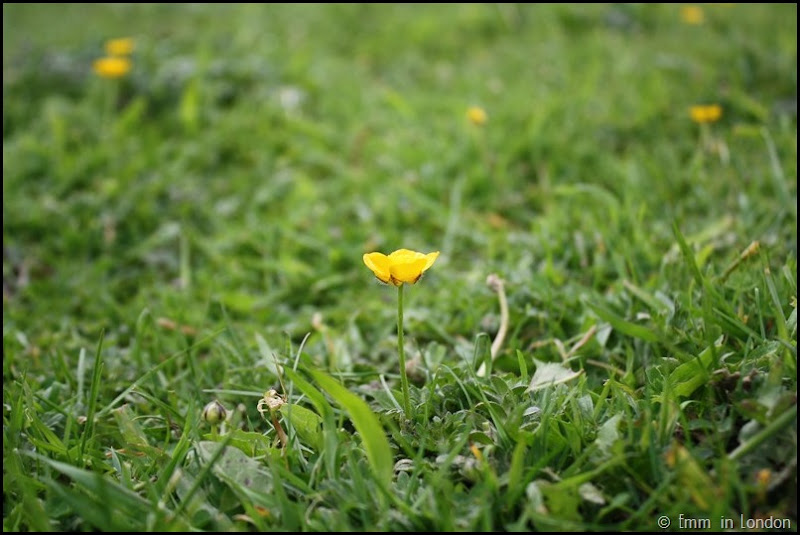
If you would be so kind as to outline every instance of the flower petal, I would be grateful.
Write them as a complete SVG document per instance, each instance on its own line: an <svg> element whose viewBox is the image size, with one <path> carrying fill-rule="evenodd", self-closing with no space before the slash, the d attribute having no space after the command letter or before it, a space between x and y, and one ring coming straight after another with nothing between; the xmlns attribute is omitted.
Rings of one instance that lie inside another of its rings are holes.
<svg viewBox="0 0 800 535"><path fill-rule="evenodd" d="M390 266L391 280L396 285L400 285L397 283L415 283L421 276L426 263L426 258L423 256L414 260L399 262L393 262Z"/></svg>
<svg viewBox="0 0 800 535"><path fill-rule="evenodd" d="M422 269L423 272L430 268L439 256L440 252L436 251L428 254L424 256L426 262L425 263L424 267Z"/></svg>
<svg viewBox="0 0 800 535"><path fill-rule="evenodd" d="M363 255L363 260L365 264L375 275L378 279L385 283L391 282L390 263L389 257L379 252L374 252Z"/></svg>
<svg viewBox="0 0 800 535"><path fill-rule="evenodd" d="M406 249L400 249L391 253L388 258L389 258L391 264L412 262L424 256L422 253Z"/></svg>

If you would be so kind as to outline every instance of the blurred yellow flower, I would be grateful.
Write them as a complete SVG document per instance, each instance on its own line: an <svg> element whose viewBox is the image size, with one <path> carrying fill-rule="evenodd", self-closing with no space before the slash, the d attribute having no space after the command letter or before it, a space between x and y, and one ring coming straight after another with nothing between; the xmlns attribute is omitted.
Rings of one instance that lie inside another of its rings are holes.
<svg viewBox="0 0 800 535"><path fill-rule="evenodd" d="M134 49L134 40L131 38L118 38L106 41L105 46L106 53L111 56L126 56L131 54Z"/></svg>
<svg viewBox="0 0 800 535"><path fill-rule="evenodd" d="M691 120L697 123L708 123L715 122L721 118L722 114L722 109L720 105L715 104L711 105L699 105L691 106L689 110Z"/></svg>
<svg viewBox="0 0 800 535"><path fill-rule="evenodd" d="M482 126L488 121L488 117L486 112L482 107L473 106L468 109L466 115L468 120L473 124L478 126Z"/></svg>
<svg viewBox="0 0 800 535"><path fill-rule="evenodd" d="M439 251L426 254L406 249L400 249L393 252L388 256L378 252L363 254L363 260L365 264L375 275L378 279L385 283L390 283L396 286L400 286L404 283L415 284L425 271L431 267L439 255Z"/></svg>
<svg viewBox="0 0 800 535"><path fill-rule="evenodd" d="M700 7L692 5L682 6L680 14L683 21L687 24L694 25L698 25L703 24L705 20L704 11Z"/></svg>
<svg viewBox="0 0 800 535"><path fill-rule="evenodd" d="M131 62L129 59L121 57L104 57L94 61L93 66L94 72L99 76L104 78L115 79L125 76L131 69Z"/></svg>

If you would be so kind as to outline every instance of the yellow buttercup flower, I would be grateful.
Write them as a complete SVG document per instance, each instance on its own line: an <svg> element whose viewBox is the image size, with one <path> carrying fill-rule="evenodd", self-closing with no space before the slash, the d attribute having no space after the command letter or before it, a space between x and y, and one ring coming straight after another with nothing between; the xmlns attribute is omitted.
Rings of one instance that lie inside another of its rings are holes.
<svg viewBox="0 0 800 535"><path fill-rule="evenodd" d="M711 105L699 105L691 106L689 110L691 120L697 123L709 123L718 121L722 115L722 109L720 105L715 104Z"/></svg>
<svg viewBox="0 0 800 535"><path fill-rule="evenodd" d="M390 283L397 287L398 299L397 330L397 340L404 415L408 418L413 418L412 406L410 400L408 380L407 376L404 343L403 314L403 303L404 283L415 284L426 270L432 266L440 254L438 251L427 254L406 249L399 249L387 255L377 252L368 253L363 255L363 261L379 280L385 283Z"/></svg>
<svg viewBox="0 0 800 535"><path fill-rule="evenodd" d="M694 25L698 25L703 24L705 19L704 12L700 7L692 5L688 5L681 8L681 17L683 21L687 24Z"/></svg>
<svg viewBox="0 0 800 535"><path fill-rule="evenodd" d="M108 55L113 56L126 56L131 54L134 49L134 40L131 38L119 38L106 41L105 45L105 49Z"/></svg>
<svg viewBox="0 0 800 535"><path fill-rule="evenodd" d="M426 254L406 249L399 249L388 255L377 252L370 253L362 255L365 264L375 275L378 279L385 283L390 283L396 286L400 286L404 283L415 284L425 271L431 267L439 255L439 251Z"/></svg>
<svg viewBox="0 0 800 535"><path fill-rule="evenodd" d="M104 57L94 61L93 65L93 69L96 74L103 78L116 79L125 76L130 70L132 65L129 59L121 57Z"/></svg>
<svg viewBox="0 0 800 535"><path fill-rule="evenodd" d="M482 126L488 121L488 117L486 112L482 107L473 106L467 109L467 119L473 124L477 126Z"/></svg>

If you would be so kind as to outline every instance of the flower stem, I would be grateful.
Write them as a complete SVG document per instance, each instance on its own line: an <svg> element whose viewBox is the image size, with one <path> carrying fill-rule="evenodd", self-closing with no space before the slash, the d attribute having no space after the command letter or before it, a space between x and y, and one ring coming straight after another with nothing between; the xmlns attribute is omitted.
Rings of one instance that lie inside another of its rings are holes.
<svg viewBox="0 0 800 535"><path fill-rule="evenodd" d="M404 348L403 315L403 292L404 284L398 286L398 344L401 384L403 396L403 407L407 418L411 418L411 408L409 400L409 392L408 381L406 371L406 366Z"/></svg>

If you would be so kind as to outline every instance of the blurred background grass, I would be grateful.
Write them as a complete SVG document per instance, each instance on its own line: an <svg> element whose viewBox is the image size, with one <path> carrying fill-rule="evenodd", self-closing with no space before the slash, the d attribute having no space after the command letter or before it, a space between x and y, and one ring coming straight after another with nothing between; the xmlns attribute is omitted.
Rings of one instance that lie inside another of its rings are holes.
<svg viewBox="0 0 800 535"><path fill-rule="evenodd" d="M109 399L167 355L190 347L196 363L172 367L151 387L177 411L206 401L202 388L261 391L273 382L264 345L278 348L311 332L306 349L312 360L334 371L395 371L393 293L377 286L361 262L363 252L401 248L443 252L436 265L409 294L408 327L419 350L471 358L476 334L497 331L496 301L483 282L492 271L506 279L511 307L511 333L499 363L502 370L518 371L516 349L545 360L559 357L555 347L541 342L576 337L598 321L586 299L602 300L624 317L663 330L661 342L644 345L621 336L593 357L635 374L640 387L651 358L668 356L677 348L695 355L725 331L693 297L692 277L675 242L673 223L688 237L704 277L717 277L756 239L762 255L736 269L720 290L743 324L765 336L776 327L762 269L771 266L787 317L796 274L796 4L704 4L701 23L689 23L678 5L331 5L7 4L3 6L4 387L23 380L35 390L63 385L47 394L57 405L72 399L77 355L105 332L106 372L101 398ZM132 71L119 81L99 78L91 70L108 38L133 37ZM689 120L690 105L720 104L722 120L701 126ZM654 314L630 288L642 288L673 311ZM465 115L470 106L481 106L489 116L486 125L471 124ZM741 353L746 336L731 347Z"/></svg>
<svg viewBox="0 0 800 535"><path fill-rule="evenodd" d="M341 294L361 289L360 253L376 248L446 248L447 278L457 278L523 260L531 267L558 252L560 268L587 263L587 254L599 254L606 260L578 273L593 285L606 285L629 269L649 271L658 265L675 217L689 234L726 217L741 247L760 236L793 248L792 207L776 214L769 206L786 197L791 181L774 181L759 127L768 119L781 150L793 150L796 83L795 23L789 6L708 6L704 25L686 25L677 6L390 6L131 6L6 6L4 22L4 227L7 250L26 259L34 273L58 269L58 276L32 277L47 294L87 291L80 304L55 298L40 302L60 321L70 306L99 307L90 317L105 317L108 303L146 305L155 294L178 300L176 309L186 310L188 292L171 284L181 277L181 243L192 291L219 298L246 312L286 311L269 323L286 325L300 308L341 301ZM106 37L135 36L134 71L119 84L115 109L104 108L110 81L93 79L90 68ZM698 154L698 128L687 119L689 105L720 102L726 111L718 129L732 156L731 164L708 169ZM469 105L484 106L491 119L484 129L472 128L463 117ZM628 267L623 266L636 232L649 237ZM796 176L795 158L783 153L783 176ZM584 194L566 186L589 186Z"/></svg>

